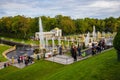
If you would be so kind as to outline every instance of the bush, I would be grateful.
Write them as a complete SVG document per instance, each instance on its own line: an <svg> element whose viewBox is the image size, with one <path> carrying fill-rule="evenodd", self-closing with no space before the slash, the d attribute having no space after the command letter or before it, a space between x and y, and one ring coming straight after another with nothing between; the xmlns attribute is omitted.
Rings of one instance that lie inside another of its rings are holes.
<svg viewBox="0 0 120 80"><path fill-rule="evenodd" d="M115 37L113 41L113 45L114 47L117 51L118 57L118 61L120 61L120 26Z"/></svg>

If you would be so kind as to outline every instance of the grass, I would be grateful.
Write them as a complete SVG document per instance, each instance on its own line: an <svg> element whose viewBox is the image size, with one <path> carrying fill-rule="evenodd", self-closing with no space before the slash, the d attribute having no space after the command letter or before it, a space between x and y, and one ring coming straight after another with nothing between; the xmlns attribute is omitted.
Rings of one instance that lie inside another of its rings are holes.
<svg viewBox="0 0 120 80"><path fill-rule="evenodd" d="M2 37L0 35L1 40L2 39L11 41L18 42L26 44L31 44L31 43L36 45L39 44L39 41L31 40L32 39L28 40L15 38Z"/></svg>
<svg viewBox="0 0 120 80"><path fill-rule="evenodd" d="M120 80L120 62L117 62L116 53L116 52L113 48L112 50L105 52L101 54L96 55L85 60L73 63L74 64L66 65L67 66L59 64L47 61L42 61L44 60L38 61L34 64L29 66L22 69L20 69L9 67L2 70L0 70L0 74L4 74L5 75L0 75L0 80Z"/></svg>
<svg viewBox="0 0 120 80"><path fill-rule="evenodd" d="M39 45L39 40L33 40L31 39L27 40L23 39L13 38L4 37L0 36L1 39L7 40L11 41L18 42L22 43L27 44ZM65 41L61 40L61 45L63 42L64 46L67 45L68 45L68 41ZM55 45L56 45L60 44L58 42L58 40L54 40ZM48 40L49 45L52 45L52 40ZM72 42L70 40L69 44L70 46Z"/></svg>
<svg viewBox="0 0 120 80"><path fill-rule="evenodd" d="M8 60L5 58L4 57L2 54L4 51L10 48L10 46L6 45L0 44L0 61L3 61L1 62Z"/></svg>
<svg viewBox="0 0 120 80"><path fill-rule="evenodd" d="M77 62L66 67L59 71L59 72L54 74L45 80L68 80L66 79L73 80L120 80L120 70L119 72L120 68L120 62L117 62L115 50L111 50L102 54L100 54L85 60L80 62Z"/></svg>
<svg viewBox="0 0 120 80"><path fill-rule="evenodd" d="M41 60L43 61L38 61L34 64L27 67L23 69L18 69L16 70L16 67L15 69L16 71L12 70L11 71L11 67L8 67L0 71L0 73L6 74L7 75L3 75L1 76L0 74L0 80L42 80L48 76L50 76L50 75L55 73L56 71L60 71L58 69L62 67L63 67L65 66L60 64L49 62L50 61L45 61ZM9 70L9 72L8 73L4 72L6 71Z"/></svg>

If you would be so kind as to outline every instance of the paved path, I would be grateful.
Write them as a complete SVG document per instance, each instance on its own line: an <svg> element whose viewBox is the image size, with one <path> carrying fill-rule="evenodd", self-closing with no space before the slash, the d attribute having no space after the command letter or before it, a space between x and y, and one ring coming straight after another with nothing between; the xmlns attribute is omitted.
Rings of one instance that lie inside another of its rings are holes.
<svg viewBox="0 0 120 80"><path fill-rule="evenodd" d="M23 63L18 64L16 59L14 64L12 64L10 60L5 62L0 62L0 69L3 69L4 67L4 63L9 63L10 65L8 66L14 66L18 68L23 68L27 66ZM32 63L28 63L28 65L30 65L34 63L33 61ZM7 67L7 66L6 65L6 67Z"/></svg>
<svg viewBox="0 0 120 80"><path fill-rule="evenodd" d="M27 66L23 63L17 64L19 63L14 63L16 64L11 64L14 66L18 68L23 68ZM27 65L30 65L34 63L34 62L30 63Z"/></svg>
<svg viewBox="0 0 120 80"><path fill-rule="evenodd" d="M46 60L58 63L68 65L66 64L70 64L74 63L74 59L71 57L67 55L56 55L56 56L48 58ZM77 61L80 61L86 59L90 57L92 57L92 55L89 55L85 57L77 57ZM104 52L109 50L113 48L111 48L109 49L101 51ZM96 53L99 54L101 53Z"/></svg>
<svg viewBox="0 0 120 80"><path fill-rule="evenodd" d="M65 65L74 63L74 59L71 57L67 55L56 55L56 56L48 58L45 60L56 62L61 64L65 64ZM91 55L84 57L77 57L77 61L83 60L89 57L91 57Z"/></svg>

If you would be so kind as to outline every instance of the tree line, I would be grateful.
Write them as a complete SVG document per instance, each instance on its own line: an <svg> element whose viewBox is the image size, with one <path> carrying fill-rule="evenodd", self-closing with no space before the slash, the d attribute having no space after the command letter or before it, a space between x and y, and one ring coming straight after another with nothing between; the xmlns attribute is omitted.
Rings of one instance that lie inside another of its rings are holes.
<svg viewBox="0 0 120 80"><path fill-rule="evenodd" d="M82 19L83 18L74 19L70 19L72 18L68 16L58 15L57 15L53 18L52 18L48 16L41 16L42 20L43 28L44 31L50 31L50 30L55 28L56 27L60 28L61 30L62 28L63 35L69 35L74 34L87 33L88 31L91 32L93 31L93 26L95 26L97 31L103 32L101 31L108 32L116 32L118 27L120 27L120 17L117 18L111 17L103 19L86 18ZM4 17L0 18L0 36L3 36L15 38L20 38L29 39L30 37L35 35L36 34L34 33L39 31L39 18L37 17L34 18L22 16L20 15L16 15L18 16L10 17Z"/></svg>

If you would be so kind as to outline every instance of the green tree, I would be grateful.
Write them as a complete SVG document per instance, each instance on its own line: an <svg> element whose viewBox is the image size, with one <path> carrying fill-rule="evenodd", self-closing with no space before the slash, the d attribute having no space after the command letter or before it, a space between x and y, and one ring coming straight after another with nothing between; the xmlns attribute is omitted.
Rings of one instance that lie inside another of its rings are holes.
<svg viewBox="0 0 120 80"><path fill-rule="evenodd" d="M64 35L65 34L71 34L75 32L76 30L75 24L71 19L70 17L64 16L60 22L61 26L60 28L62 29Z"/></svg>
<svg viewBox="0 0 120 80"><path fill-rule="evenodd" d="M119 28L113 42L114 48L116 49L117 53L117 57L119 62L120 60L120 26Z"/></svg>

